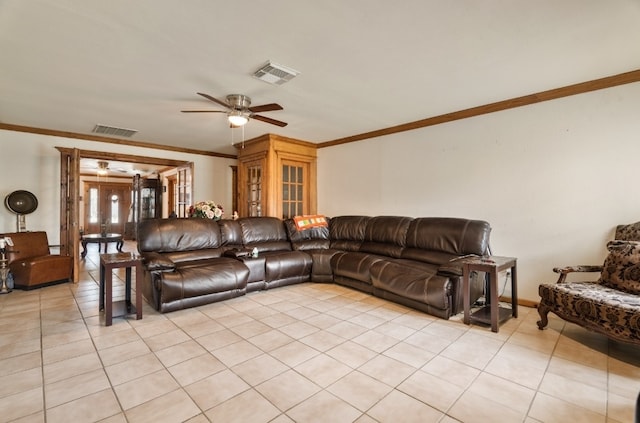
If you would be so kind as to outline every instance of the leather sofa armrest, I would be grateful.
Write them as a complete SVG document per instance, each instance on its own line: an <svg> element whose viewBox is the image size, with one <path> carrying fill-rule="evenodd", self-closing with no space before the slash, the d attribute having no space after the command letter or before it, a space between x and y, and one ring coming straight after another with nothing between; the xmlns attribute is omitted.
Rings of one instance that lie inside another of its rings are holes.
<svg viewBox="0 0 640 423"><path fill-rule="evenodd" d="M463 265L455 262L449 262L441 265L438 269L438 274L441 274L449 276L463 276Z"/></svg>
<svg viewBox="0 0 640 423"><path fill-rule="evenodd" d="M579 265L575 266L568 266L560 268L559 267L553 268L553 271L560 274L559 278L557 283L562 283L565 281L568 274L574 272L602 272L603 269L603 265Z"/></svg>
<svg viewBox="0 0 640 423"><path fill-rule="evenodd" d="M142 254L144 266L150 271L173 271L176 267L174 262L165 256L159 253L155 252L148 252Z"/></svg>

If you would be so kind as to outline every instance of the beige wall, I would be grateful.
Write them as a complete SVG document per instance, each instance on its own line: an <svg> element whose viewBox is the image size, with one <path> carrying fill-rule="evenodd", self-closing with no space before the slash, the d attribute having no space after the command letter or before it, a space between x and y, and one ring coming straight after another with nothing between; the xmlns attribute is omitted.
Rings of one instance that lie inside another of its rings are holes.
<svg viewBox="0 0 640 423"><path fill-rule="evenodd" d="M422 129L318 150L318 211L329 216L347 214L425 216L452 216L488 220L492 227L491 245L494 254L518 257L520 298L538 301L537 287L540 282L556 280L552 267L573 264L601 264L606 254L605 244L612 236L616 224L640 221L640 190L637 177L640 160L640 83L637 83Z"/></svg>

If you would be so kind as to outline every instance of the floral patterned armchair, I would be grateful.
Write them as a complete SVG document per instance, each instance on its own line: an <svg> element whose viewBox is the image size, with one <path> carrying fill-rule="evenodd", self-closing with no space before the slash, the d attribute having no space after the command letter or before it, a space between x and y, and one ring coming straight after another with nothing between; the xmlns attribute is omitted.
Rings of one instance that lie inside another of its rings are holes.
<svg viewBox="0 0 640 423"><path fill-rule="evenodd" d="M540 302L537 309L541 319L537 323L540 330L548 325L548 313L552 312L563 319L602 334L612 339L629 343L640 344L640 222L628 225L619 225L616 229L615 239L607 244L609 254L602 266L574 266L552 269L560 275L556 284L541 284L539 288ZM567 275L573 272L600 272L600 277L594 281L566 282Z"/></svg>

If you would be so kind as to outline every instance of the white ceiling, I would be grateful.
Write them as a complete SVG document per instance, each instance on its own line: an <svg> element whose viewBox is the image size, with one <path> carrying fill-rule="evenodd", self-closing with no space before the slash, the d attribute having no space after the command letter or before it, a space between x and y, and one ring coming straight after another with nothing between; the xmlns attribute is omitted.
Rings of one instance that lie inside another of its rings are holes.
<svg viewBox="0 0 640 423"><path fill-rule="evenodd" d="M168 166L148 164L126 162L110 160L102 160L83 158L80 161L80 173L83 175L95 175L98 180L102 177L97 174L100 167L98 163L101 161L107 162L106 175L108 177L128 178L132 179L134 175L138 174L145 178L150 177L157 178L160 172L168 170Z"/></svg>
<svg viewBox="0 0 640 423"><path fill-rule="evenodd" d="M634 70L640 68L640 0L460 0L456 1L406 0L399 2L376 0L325 0L316 2L295 0L245 1L183 0L0 0L0 122L87 134L98 124L139 130L130 140L233 154L232 134L222 113L184 114L185 109L221 109L218 105L195 94L201 91L223 100L227 94L238 93L251 96L253 105L276 102L285 110L260 114L290 123L285 129L252 119L245 127L246 140L268 132L312 142L323 142L519 96ZM269 60L302 72L286 85L274 86L255 79L250 74ZM242 130L233 130L236 143L242 138Z"/></svg>

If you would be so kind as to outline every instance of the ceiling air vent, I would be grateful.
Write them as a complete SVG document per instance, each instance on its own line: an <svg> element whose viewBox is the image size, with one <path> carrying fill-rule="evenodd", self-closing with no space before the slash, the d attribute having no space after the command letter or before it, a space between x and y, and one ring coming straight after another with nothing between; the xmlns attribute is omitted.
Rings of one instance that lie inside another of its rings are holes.
<svg viewBox="0 0 640 423"><path fill-rule="evenodd" d="M300 72L284 66L271 62L267 62L264 66L257 70L253 75L256 78L268 83L275 85L281 85L289 81L299 74Z"/></svg>
<svg viewBox="0 0 640 423"><path fill-rule="evenodd" d="M97 124L92 131L94 133L124 137L130 137L137 133L137 130L121 128Z"/></svg>

